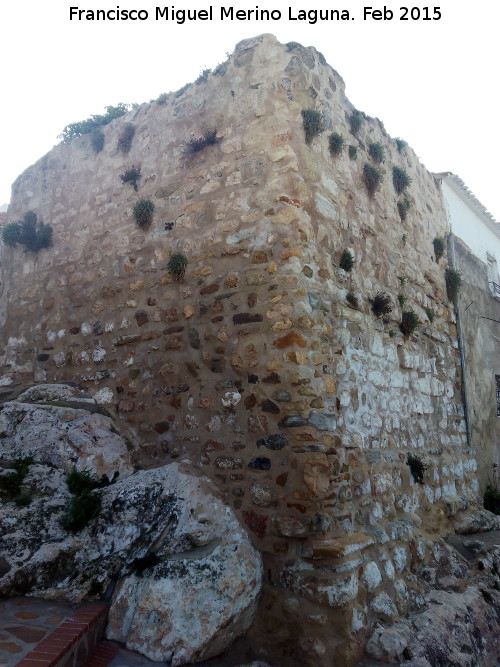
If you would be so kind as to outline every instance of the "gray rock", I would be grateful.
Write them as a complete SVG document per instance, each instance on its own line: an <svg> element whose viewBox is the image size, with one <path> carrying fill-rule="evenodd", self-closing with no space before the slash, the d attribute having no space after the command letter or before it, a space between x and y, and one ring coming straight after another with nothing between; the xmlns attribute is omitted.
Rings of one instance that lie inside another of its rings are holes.
<svg viewBox="0 0 500 667"><path fill-rule="evenodd" d="M496 516L487 510L483 509L479 509L460 517L453 521L453 525L456 533L461 534L471 534L484 532L492 530L496 530L500 529L500 516Z"/></svg>

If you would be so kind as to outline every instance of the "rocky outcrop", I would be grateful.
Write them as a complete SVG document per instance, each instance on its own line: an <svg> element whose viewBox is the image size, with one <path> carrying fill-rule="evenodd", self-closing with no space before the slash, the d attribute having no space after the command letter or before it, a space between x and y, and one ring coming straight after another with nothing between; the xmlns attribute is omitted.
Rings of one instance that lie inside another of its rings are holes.
<svg viewBox="0 0 500 667"><path fill-rule="evenodd" d="M209 481L186 474L177 463L153 470L130 473L126 457L97 456L96 451L106 441L101 438L104 421L111 422L110 418L73 408L15 402L4 405L0 413L9 460L3 459L2 478L17 474L16 461L24 461L23 476L19 483L24 493L11 499L2 490L4 502L0 506L1 568L0 595L28 594L39 597L76 601L99 598L117 586L112 599L108 637L117 639L150 658L178 665L215 656L247 629L252 621L261 587L262 571L261 558L231 510L217 498ZM107 484L88 492L98 499L96 512L82 529L71 533L65 528L63 519L74 498L68 488L68 473L74 466L106 475ZM114 476L116 460L121 461L124 475ZM20 418L17 430L13 423L16 414ZM107 429L109 433L124 445L120 437ZM67 424L78 427L65 430Z"/></svg>
<svg viewBox="0 0 500 667"><path fill-rule="evenodd" d="M39 385L23 391L15 401L7 402L0 406L1 457L8 459L17 459L31 455L38 463L58 468L67 472L74 468L88 471L98 476L117 473L122 477L131 474L133 470L126 440L117 431L110 415L77 386L63 385Z"/></svg>
<svg viewBox="0 0 500 667"><path fill-rule="evenodd" d="M375 630L366 647L366 652L373 658L392 664L401 664L407 667L431 667L435 665L453 665L457 667L487 666L495 664L499 649L498 638L498 615L500 608L500 595L498 591L469 587L462 593L457 593L442 591L433 591L426 597L427 608L424 612L414 614L388 628L380 626Z"/></svg>

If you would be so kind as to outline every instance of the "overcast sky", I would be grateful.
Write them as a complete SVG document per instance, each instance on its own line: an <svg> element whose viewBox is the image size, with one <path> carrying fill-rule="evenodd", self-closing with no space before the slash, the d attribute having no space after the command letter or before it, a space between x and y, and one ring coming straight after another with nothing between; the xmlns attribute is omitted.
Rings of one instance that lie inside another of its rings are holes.
<svg viewBox="0 0 500 667"><path fill-rule="evenodd" d="M384 3L370 5L370 0L342 0L338 3L263 1L259 3L213 2L214 20L180 23L155 19L155 3L141 0L95 0L91 3L77 5L78 0L23 1L5 0L1 12L2 33L0 39L2 105L0 113L0 204L9 201L12 181L58 142L57 136L65 125L102 112L105 106L125 102L145 102L194 80L203 68L214 68L239 41L268 31L282 42L296 41L317 48L346 81L346 94L356 107L383 121L389 134L406 139L430 171L451 171L459 175L498 221L500 216L498 93L500 3L493 0L436 0L436 5L385 1L385 7L393 11L393 20L363 20L363 7L384 8ZM147 21L69 21L70 6L86 9L144 9L150 14ZM278 21L254 20L238 21L220 20L220 6L247 9L280 9L282 16ZM292 17L298 17L300 9L347 9L355 20L311 23L289 19L289 7ZM207 9L211 4L196 0L165 5L172 9ZM400 20L403 6L420 8L420 20ZM421 20L425 15L436 16L441 12L441 20Z"/></svg>

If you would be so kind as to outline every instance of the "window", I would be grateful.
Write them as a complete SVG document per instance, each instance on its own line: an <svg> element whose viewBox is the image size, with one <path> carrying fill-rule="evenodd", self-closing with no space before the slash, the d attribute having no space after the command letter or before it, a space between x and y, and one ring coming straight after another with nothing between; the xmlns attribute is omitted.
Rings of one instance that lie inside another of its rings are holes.
<svg viewBox="0 0 500 667"><path fill-rule="evenodd" d="M495 257L487 253L488 284L492 294L500 298L500 289L498 269L497 263Z"/></svg>
<svg viewBox="0 0 500 667"><path fill-rule="evenodd" d="M496 413L499 418L500 416L500 375L495 375L496 393L496 401L497 409Z"/></svg>

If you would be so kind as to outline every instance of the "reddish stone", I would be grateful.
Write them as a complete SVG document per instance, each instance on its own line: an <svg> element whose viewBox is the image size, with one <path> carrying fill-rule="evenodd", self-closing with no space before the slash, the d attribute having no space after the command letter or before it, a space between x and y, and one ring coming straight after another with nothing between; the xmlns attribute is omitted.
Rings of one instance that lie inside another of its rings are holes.
<svg viewBox="0 0 500 667"><path fill-rule="evenodd" d="M292 331L275 340L273 343L274 346L280 349L296 344L300 347L306 347L307 343L297 332Z"/></svg>
<svg viewBox="0 0 500 667"><path fill-rule="evenodd" d="M257 401L256 396L252 393L244 398L244 405L247 410L251 409L256 405Z"/></svg>
<svg viewBox="0 0 500 667"><path fill-rule="evenodd" d="M251 531L259 537L262 538L266 535L268 517L259 514L252 510L242 512L243 518L246 524Z"/></svg>
<svg viewBox="0 0 500 667"><path fill-rule="evenodd" d="M216 292L219 288L221 286L217 283L212 283L205 286L200 289L200 295L204 295L209 294Z"/></svg>
<svg viewBox="0 0 500 667"><path fill-rule="evenodd" d="M139 327L141 327L149 321L149 317L145 310L140 310L136 312L134 316Z"/></svg>
<svg viewBox="0 0 500 667"><path fill-rule="evenodd" d="M247 303L249 308L253 308L256 305L257 301L257 294L255 293L250 293L247 298Z"/></svg>

